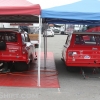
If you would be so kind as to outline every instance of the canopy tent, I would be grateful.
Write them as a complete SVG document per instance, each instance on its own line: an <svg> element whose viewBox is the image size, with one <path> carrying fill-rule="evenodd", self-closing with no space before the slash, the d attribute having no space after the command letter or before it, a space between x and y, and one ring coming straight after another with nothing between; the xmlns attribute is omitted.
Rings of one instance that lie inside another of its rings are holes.
<svg viewBox="0 0 100 100"><path fill-rule="evenodd" d="M39 4L35 4L28 2L30 1L24 0L0 0L0 22L38 22L39 20L38 21L38 16L35 15L40 15L41 9Z"/></svg>
<svg viewBox="0 0 100 100"><path fill-rule="evenodd" d="M86 24L88 23L92 24L95 23L95 24L99 23L98 20L100 20L100 8L99 10L100 6L100 1L98 0L82 0L75 2L76 3L67 4L60 6L50 8L46 9L42 9L42 10L41 14L42 18L46 18L46 21L50 23L82 23Z"/></svg>
<svg viewBox="0 0 100 100"><path fill-rule="evenodd" d="M30 23L35 22L35 23L38 22L39 24L41 30L41 21L40 15L41 9L39 4L35 4L28 2L30 1L24 0L0 0L0 22L11 22L9 23L14 22L18 22L16 23L21 22L32 22ZM40 53L41 47L40 49L41 43L41 31L40 29L39 31L39 42L38 57L38 81L37 85L40 86Z"/></svg>
<svg viewBox="0 0 100 100"><path fill-rule="evenodd" d="M40 8L39 4L33 4L25 0L0 0L0 15L40 15Z"/></svg>
<svg viewBox="0 0 100 100"><path fill-rule="evenodd" d="M56 1L52 0L54 1L50 1L50 3L47 2L47 4L46 3L45 1L45 5L50 5L51 3L55 4L55 5L59 3L60 4L61 2L61 4L62 5L53 7L49 8L45 8L47 9L42 8L41 15L42 18L45 19L45 22L50 23L56 23L61 24L59 23L64 24L66 23L71 24L69 23L74 24L96 24L100 25L100 1L98 0L80 0L76 2L69 4L65 3L63 6L62 3L62 2L66 1L66 2L71 0L56 0L58 1L54 0ZM46 41L47 44L47 41L45 39L43 40ZM31 1L33 0L29 0ZM46 51L45 49L44 51ZM43 0L42 1L43 3ZM40 4L41 6L41 3ZM47 46L46 47L47 49Z"/></svg>

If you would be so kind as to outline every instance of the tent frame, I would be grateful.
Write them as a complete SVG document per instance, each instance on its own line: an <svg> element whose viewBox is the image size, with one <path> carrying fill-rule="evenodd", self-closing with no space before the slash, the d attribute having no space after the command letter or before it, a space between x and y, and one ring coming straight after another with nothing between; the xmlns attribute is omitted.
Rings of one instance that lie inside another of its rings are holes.
<svg viewBox="0 0 100 100"><path fill-rule="evenodd" d="M39 16L39 42L38 55L38 79L37 86L41 87L39 86L41 86L40 79L40 69L41 65L40 67L41 57L41 37L42 25L42 19L40 15Z"/></svg>

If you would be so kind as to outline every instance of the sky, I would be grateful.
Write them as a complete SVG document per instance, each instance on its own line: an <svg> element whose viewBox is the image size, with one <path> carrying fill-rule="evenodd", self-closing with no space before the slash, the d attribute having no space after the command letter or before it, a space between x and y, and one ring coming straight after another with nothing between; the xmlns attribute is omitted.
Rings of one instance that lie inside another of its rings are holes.
<svg viewBox="0 0 100 100"><path fill-rule="evenodd" d="M26 0L34 4L40 4L41 8L44 9L53 7L58 6L60 6L73 3L75 2L82 1L80 0Z"/></svg>
<svg viewBox="0 0 100 100"><path fill-rule="evenodd" d="M34 4L40 4L41 8L44 9L53 7L58 6L69 4L74 3L82 0L26 0ZM38 26L40 24L35 24L33 25Z"/></svg>

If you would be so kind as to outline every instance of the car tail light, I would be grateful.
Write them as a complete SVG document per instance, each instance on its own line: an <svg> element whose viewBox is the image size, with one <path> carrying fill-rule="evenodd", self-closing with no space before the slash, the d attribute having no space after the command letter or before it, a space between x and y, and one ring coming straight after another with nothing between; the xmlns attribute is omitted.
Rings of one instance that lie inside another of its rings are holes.
<svg viewBox="0 0 100 100"><path fill-rule="evenodd" d="M68 51L68 55L71 56L77 55L77 52L70 51L69 53Z"/></svg>
<svg viewBox="0 0 100 100"><path fill-rule="evenodd" d="M24 51L21 53L26 54L26 52Z"/></svg>

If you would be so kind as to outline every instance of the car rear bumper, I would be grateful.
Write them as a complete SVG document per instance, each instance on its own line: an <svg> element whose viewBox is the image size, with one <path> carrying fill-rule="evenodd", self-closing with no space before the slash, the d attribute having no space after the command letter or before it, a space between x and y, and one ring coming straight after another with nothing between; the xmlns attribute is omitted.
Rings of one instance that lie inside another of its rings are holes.
<svg viewBox="0 0 100 100"><path fill-rule="evenodd" d="M72 67L100 67L100 63L95 63L97 64L91 63L66 63L67 66Z"/></svg>
<svg viewBox="0 0 100 100"><path fill-rule="evenodd" d="M26 56L15 56L7 57L9 56L4 56L2 57L1 55L0 60L0 61L4 61L8 62L11 61L9 62L13 61L11 62L22 61L28 63L30 62L30 58L29 60Z"/></svg>
<svg viewBox="0 0 100 100"><path fill-rule="evenodd" d="M72 66L75 67L73 66L78 67L100 67L100 59L74 59L76 60L71 59L70 60L66 60L66 65L68 66Z"/></svg>

